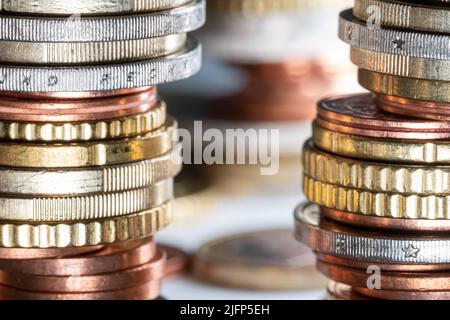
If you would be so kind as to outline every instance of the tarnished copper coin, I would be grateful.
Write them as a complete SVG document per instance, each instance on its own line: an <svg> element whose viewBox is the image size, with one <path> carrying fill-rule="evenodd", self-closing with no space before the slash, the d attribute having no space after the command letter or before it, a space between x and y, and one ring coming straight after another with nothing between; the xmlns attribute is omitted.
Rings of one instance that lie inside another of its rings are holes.
<svg viewBox="0 0 450 320"><path fill-rule="evenodd" d="M203 280L227 286L260 290L294 290L310 288L319 288L326 283L325 279L314 270L314 256L308 248L295 241L292 230L269 230L232 236L213 241L200 248L195 257L193 264L193 270L195 275Z"/></svg>
<svg viewBox="0 0 450 320"><path fill-rule="evenodd" d="M446 139L450 138L450 124L442 121L424 120L420 120L416 118L408 118L383 111L377 107L375 95L371 94L358 94L331 98L323 100L318 104L318 115L315 122L320 126L327 129L342 133L363 136L379 138L406 139L417 140Z"/></svg>

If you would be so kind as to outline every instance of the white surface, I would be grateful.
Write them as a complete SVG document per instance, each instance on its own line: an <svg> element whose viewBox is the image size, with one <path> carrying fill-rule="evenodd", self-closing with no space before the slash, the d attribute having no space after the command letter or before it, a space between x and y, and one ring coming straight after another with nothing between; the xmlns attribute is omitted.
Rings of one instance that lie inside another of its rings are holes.
<svg viewBox="0 0 450 320"><path fill-rule="evenodd" d="M275 188L269 185L260 185L257 190L246 196L226 196L219 200L214 211L208 215L184 224L172 226L158 235L157 241L174 245L193 253L204 243L219 237L242 232L281 228L290 228L294 231L293 211L296 206L305 199L301 192L301 181L292 181L293 184ZM187 277L178 277L164 283L162 295L166 298L172 300L188 299L201 300L233 299L238 300L242 299L255 300L278 300L321 299L324 295L323 289L300 292L258 292L229 289L203 283ZM310 134L310 124L299 124L296 141L299 147Z"/></svg>

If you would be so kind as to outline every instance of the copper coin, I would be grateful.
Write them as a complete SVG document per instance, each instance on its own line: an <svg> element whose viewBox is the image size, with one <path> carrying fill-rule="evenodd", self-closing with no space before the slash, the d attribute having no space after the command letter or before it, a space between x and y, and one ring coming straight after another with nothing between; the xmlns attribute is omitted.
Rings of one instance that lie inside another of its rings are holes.
<svg viewBox="0 0 450 320"><path fill-rule="evenodd" d="M24 99L46 99L44 100L53 99L62 100L67 99L71 100L76 99L86 99L99 98L110 97L133 94L150 90L153 87L144 87L140 88L132 88L116 90L106 91L79 92L25 92L17 93L5 91L0 91L0 96L5 97L12 97Z"/></svg>
<svg viewBox="0 0 450 320"><path fill-rule="evenodd" d="M30 291L49 292L93 292L118 290L137 286L144 282L160 280L164 274L166 255L160 251L153 260L140 266L115 272L96 275L73 274L69 276L45 276L24 274L19 270L14 273L0 270L0 283L9 287Z"/></svg>
<svg viewBox="0 0 450 320"><path fill-rule="evenodd" d="M100 292L80 293L75 292L73 293L60 293L38 292L28 291L11 288L6 286L0 285L0 300L149 300L156 299L160 294L160 281L150 281L136 286L120 290Z"/></svg>
<svg viewBox="0 0 450 320"><path fill-rule="evenodd" d="M448 276L448 272L437 273L417 272L396 272L382 271L379 278L382 290L410 291L439 291L450 290L450 277ZM334 265L318 260L317 265L318 270L326 276L335 281L346 284L353 287L366 288L372 274L367 272L367 270Z"/></svg>
<svg viewBox="0 0 450 320"><path fill-rule="evenodd" d="M164 275L165 278L169 278L175 276L189 270L191 260L189 255L183 251L177 248L171 246L165 245L158 245L158 249L166 253L166 265Z"/></svg>
<svg viewBox="0 0 450 320"><path fill-rule="evenodd" d="M433 272L450 271L450 264L410 264L388 263L376 263L362 260L350 259L316 252L317 259L326 263L347 267L367 270L371 266L375 265L383 271L415 272Z"/></svg>
<svg viewBox="0 0 450 320"><path fill-rule="evenodd" d="M340 211L324 207L321 207L321 213L328 218L347 224L356 226L380 229L388 229L408 231L419 231L442 232L446 232L450 231L450 220L438 220L416 219L400 219L384 217L368 216Z"/></svg>
<svg viewBox="0 0 450 320"><path fill-rule="evenodd" d="M365 288L353 288L353 291L367 297L378 299L389 300L450 300L450 291L399 291L377 290L372 290Z"/></svg>
<svg viewBox="0 0 450 320"><path fill-rule="evenodd" d="M53 258L73 256L95 252L104 248L104 246L94 246L74 248L66 248L62 249L56 248L41 249L15 248L0 248L0 260L13 259L22 259L26 261L32 259L48 259Z"/></svg>
<svg viewBox="0 0 450 320"><path fill-rule="evenodd" d="M138 114L146 112L156 105L157 100L157 96L155 88L151 88L146 91L128 95L90 99L68 100L39 100L18 98L0 97L0 119L10 121L37 122L69 122L92 121L106 120L124 117Z"/></svg>
<svg viewBox="0 0 450 320"><path fill-rule="evenodd" d="M442 121L422 120L400 116L383 111L377 107L375 95L371 94L356 94L326 99L321 101L318 105L318 115L316 120L317 124L324 128L345 134L349 134L379 138L408 139L420 140L441 139L446 139L450 138L450 124Z"/></svg>
<svg viewBox="0 0 450 320"><path fill-rule="evenodd" d="M13 259L4 259L0 257L0 269L10 272L15 272L19 271L24 274L37 275L59 276L84 275L93 275L117 271L131 268L142 265L152 260L156 254L156 244L150 239L142 239L144 240L129 241L104 247L103 249L95 252L82 255L58 257L57 259L47 258L39 258L31 260Z"/></svg>
<svg viewBox="0 0 450 320"><path fill-rule="evenodd" d="M412 117L445 121L450 121L450 105L447 103L441 103L429 101L423 101L393 96L377 95L376 102L378 107L383 110L396 114Z"/></svg>

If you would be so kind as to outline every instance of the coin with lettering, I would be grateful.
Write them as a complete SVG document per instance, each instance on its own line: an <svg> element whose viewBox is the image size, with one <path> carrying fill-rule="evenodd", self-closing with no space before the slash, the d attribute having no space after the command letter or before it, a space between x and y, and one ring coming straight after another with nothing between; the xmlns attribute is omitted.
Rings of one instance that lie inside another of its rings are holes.
<svg viewBox="0 0 450 320"><path fill-rule="evenodd" d="M270 230L236 235L219 239L206 244L199 249L193 261L193 271L196 276L204 281L229 287L257 290L295 290L317 288L323 287L326 283L324 278L318 274L314 267L315 259L311 251L297 242L294 238L292 230Z"/></svg>

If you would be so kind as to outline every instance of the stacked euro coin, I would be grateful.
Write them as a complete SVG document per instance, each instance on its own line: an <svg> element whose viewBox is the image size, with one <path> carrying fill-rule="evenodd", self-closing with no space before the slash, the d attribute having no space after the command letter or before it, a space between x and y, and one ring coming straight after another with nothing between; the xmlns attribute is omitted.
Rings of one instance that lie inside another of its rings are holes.
<svg viewBox="0 0 450 320"><path fill-rule="evenodd" d="M449 244L450 214L450 132L449 128L450 98L448 89L450 78L449 22L450 8L445 0L419 4L409 1L372 0L356 0L354 8L341 13L339 37L351 46L351 59L359 69L359 81L370 93L328 98L318 103L318 113L313 126L313 137L304 146L303 154L304 176L304 191L311 203L300 206L295 213L298 240L307 244L316 252L318 269L332 280L329 290L334 298L419 299L450 299L450 284L448 274L450 270Z"/></svg>
<svg viewBox="0 0 450 320"><path fill-rule="evenodd" d="M188 33L202 26L205 19L205 5L203 0L135 0L130 1L42 0L36 1L4 0L0 17L0 246L0 299L149 299L158 297L160 282L163 277L166 253L156 247L151 236L171 223L171 204L173 196L173 178L181 170L181 149L178 142L176 121L166 114L166 105L158 96L155 85L187 78L199 70L201 62L201 47Z"/></svg>

